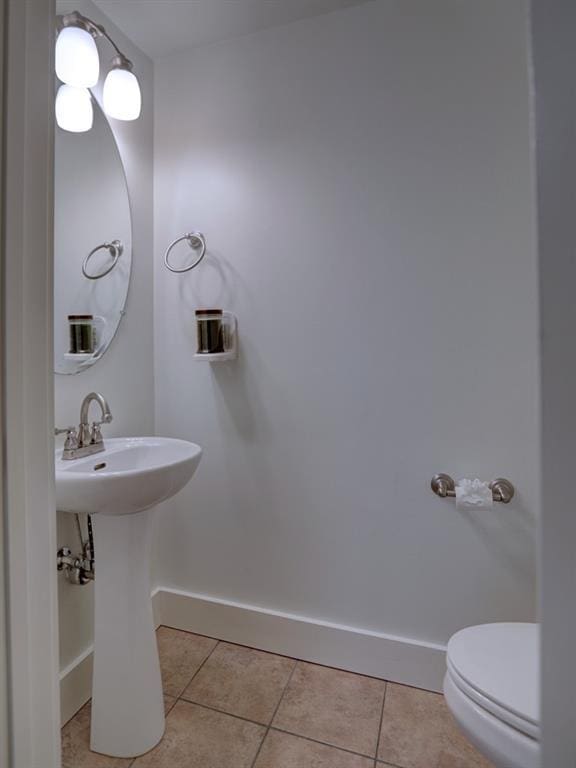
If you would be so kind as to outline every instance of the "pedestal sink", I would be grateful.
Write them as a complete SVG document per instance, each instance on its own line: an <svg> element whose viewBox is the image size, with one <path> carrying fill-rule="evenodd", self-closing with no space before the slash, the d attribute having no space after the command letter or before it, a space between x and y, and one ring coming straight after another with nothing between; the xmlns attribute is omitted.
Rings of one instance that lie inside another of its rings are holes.
<svg viewBox="0 0 576 768"><path fill-rule="evenodd" d="M134 757L150 750L161 740L165 728L163 696L151 600L150 557L150 508L179 492L191 478L200 460L202 451L198 445L177 439L144 437L106 440L104 451L79 459L64 461L59 450L56 454L56 484L57 510L93 514L95 570L95 622L91 741L93 751L117 757Z"/></svg>

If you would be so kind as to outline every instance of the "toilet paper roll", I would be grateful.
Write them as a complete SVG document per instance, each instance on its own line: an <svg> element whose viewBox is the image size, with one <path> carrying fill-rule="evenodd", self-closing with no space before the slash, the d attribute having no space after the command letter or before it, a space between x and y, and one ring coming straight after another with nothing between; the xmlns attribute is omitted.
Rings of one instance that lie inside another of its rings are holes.
<svg viewBox="0 0 576 768"><path fill-rule="evenodd" d="M494 503L492 491L487 483L478 479L469 479L465 478L458 481L455 489L456 495L456 508L460 510L478 510L491 509Z"/></svg>

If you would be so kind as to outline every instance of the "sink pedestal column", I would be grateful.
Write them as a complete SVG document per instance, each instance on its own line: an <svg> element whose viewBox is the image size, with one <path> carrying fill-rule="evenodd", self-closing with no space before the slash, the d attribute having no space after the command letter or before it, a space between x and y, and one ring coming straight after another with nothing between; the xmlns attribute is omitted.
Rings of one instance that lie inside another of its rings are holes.
<svg viewBox="0 0 576 768"><path fill-rule="evenodd" d="M97 514L92 517L94 535L95 575L95 626L91 739L91 750L117 757L133 757L151 750L162 738L165 726L163 695L151 599L150 556L150 534L152 510L122 516Z"/></svg>

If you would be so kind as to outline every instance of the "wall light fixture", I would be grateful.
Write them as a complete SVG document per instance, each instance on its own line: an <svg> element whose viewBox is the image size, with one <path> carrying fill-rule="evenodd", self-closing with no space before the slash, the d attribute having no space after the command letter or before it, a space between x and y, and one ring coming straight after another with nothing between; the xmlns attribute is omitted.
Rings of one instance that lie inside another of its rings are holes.
<svg viewBox="0 0 576 768"><path fill-rule="evenodd" d="M133 65L121 51L103 27L75 10L59 18L59 32L56 44L56 75L64 85L60 86L56 99L56 122L62 129L75 132L88 131L92 126L92 105L86 101L91 98L88 89L96 85L99 79L100 65L98 51L95 40L101 37L105 38L115 50L103 88L103 105L105 113L115 119L129 121L137 119L141 111L141 95L139 83L133 72Z"/></svg>

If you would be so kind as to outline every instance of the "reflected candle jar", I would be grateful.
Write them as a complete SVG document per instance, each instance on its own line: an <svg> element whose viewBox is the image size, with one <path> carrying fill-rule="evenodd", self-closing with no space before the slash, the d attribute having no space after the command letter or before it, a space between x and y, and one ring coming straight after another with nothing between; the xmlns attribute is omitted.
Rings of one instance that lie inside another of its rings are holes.
<svg viewBox="0 0 576 768"><path fill-rule="evenodd" d="M94 326L94 319L93 315L87 314L81 315L68 315L69 331L69 354L93 354L95 350L95 346L96 340Z"/></svg>

